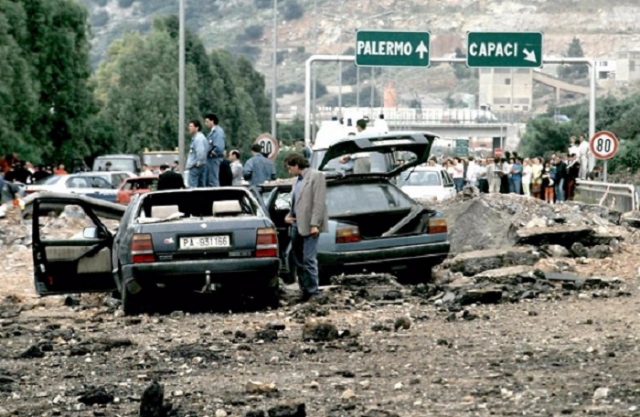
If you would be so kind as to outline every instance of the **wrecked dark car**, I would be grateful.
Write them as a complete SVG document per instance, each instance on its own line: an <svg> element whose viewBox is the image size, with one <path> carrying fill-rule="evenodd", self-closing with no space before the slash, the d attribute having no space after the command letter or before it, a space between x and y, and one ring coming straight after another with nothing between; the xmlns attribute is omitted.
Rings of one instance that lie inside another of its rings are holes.
<svg viewBox="0 0 640 417"><path fill-rule="evenodd" d="M259 202L248 189L240 188L214 188L162 191L142 195L126 207L81 196L51 193L31 195L25 207L26 213L33 216L33 254L36 291L41 295L88 292L119 291L125 314L134 314L154 306L154 301L159 292L175 294L202 293L226 289L248 295L264 306L278 306L278 274L280 267L276 229ZM84 221L79 233L62 238L43 233L51 211L69 210L69 206L77 208L73 225ZM104 218L120 220L114 233L104 222Z"/></svg>
<svg viewBox="0 0 640 417"><path fill-rule="evenodd" d="M375 272L391 272L403 280L412 282L429 280L431 268L440 263L448 256L450 247L446 220L441 213L417 203L399 189L394 180L399 174L427 161L435 135L423 132L392 132L383 134L362 135L341 140L315 156L322 159L314 165L326 172L327 186L327 206L329 217L329 233L320 234L318 246L318 259L321 282L327 282L331 276L342 273ZM289 246L288 227L283 221L290 208L290 195L293 184L267 183L261 187L261 193L270 217L278 229L280 250L283 257L284 268L290 280L295 280L296 270ZM370 160L356 174L339 168L346 154L353 159Z"/></svg>

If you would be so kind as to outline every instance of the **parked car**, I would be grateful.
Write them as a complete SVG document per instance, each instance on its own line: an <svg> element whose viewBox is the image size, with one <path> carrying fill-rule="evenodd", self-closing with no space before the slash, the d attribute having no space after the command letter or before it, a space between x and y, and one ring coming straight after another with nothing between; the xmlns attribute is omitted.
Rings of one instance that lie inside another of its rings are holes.
<svg viewBox="0 0 640 417"><path fill-rule="evenodd" d="M117 194L117 189L106 179L101 176L84 173L85 174L53 175L45 178L33 184L27 185L25 191L28 194L47 192L53 192L77 194L108 201L115 202Z"/></svg>
<svg viewBox="0 0 640 417"><path fill-rule="evenodd" d="M416 157L404 164L396 164L388 170L359 174L330 171L326 173L327 183L327 207L329 218L329 233L320 234L318 246L318 256L320 279L325 283L330 276L341 273L369 271L394 273L402 279L415 282L428 279L432 266L439 264L447 257L450 247L446 220L441 213L418 204L396 186L392 181L396 176L426 161L435 135L422 132L392 132L385 134L376 134L344 139L324 150L317 166L321 170L328 168L332 169L331 163L344 154L368 153L383 161L391 161L394 154L401 152L411 153ZM270 217L278 230L278 240L284 266L283 271L290 280L296 276L285 217L290 209L290 196L292 184L272 183L261 186L261 192Z"/></svg>
<svg viewBox="0 0 640 417"><path fill-rule="evenodd" d="M129 204L134 195L144 194L156 189L157 188L158 176L149 176L147 177L133 177L125 179L119 187L116 199L116 202L120 204Z"/></svg>
<svg viewBox="0 0 640 417"><path fill-rule="evenodd" d="M400 173L399 185L404 192L413 199L422 200L434 200L441 201L456 197L456 190L453 181L447 172L443 169L439 167L423 166L419 166Z"/></svg>
<svg viewBox="0 0 640 417"><path fill-rule="evenodd" d="M122 184L125 179L130 178L137 177L132 171L103 171L101 172L92 172L80 173L77 175L86 175L94 177L100 177L106 180L112 185L117 188Z"/></svg>
<svg viewBox="0 0 640 417"><path fill-rule="evenodd" d="M35 194L25 198L25 213L33 217L33 250L35 287L38 294L45 295L70 293L119 291L125 314L135 314L152 305L159 291L169 291L173 293L205 293L224 288L243 292L264 305L276 306L278 302L278 274L280 267L276 229L259 202L248 189L229 187L162 191L147 193L136 199L127 207L77 195L55 193ZM61 211L68 205L79 206L93 225L82 230L82 238L76 236L65 239L50 238L41 234L41 219L53 211ZM117 231L110 231L101 218L120 219Z"/></svg>
<svg viewBox="0 0 640 417"><path fill-rule="evenodd" d="M92 170L93 172L102 171L123 171L132 172L138 174L141 170L141 161L140 156L133 154L114 154L110 155L105 155L99 156L94 160ZM107 163L111 164L110 168L107 168Z"/></svg>

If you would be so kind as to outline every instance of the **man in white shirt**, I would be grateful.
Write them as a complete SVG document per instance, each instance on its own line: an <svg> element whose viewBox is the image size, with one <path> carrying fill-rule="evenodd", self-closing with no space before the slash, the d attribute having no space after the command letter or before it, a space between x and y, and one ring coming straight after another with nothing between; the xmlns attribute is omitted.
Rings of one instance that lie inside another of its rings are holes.
<svg viewBox="0 0 640 417"><path fill-rule="evenodd" d="M469 159L468 167L467 165L466 179L471 186L476 187L478 186L477 181L477 165L475 161L473 156L469 156L468 161Z"/></svg>
<svg viewBox="0 0 640 417"><path fill-rule="evenodd" d="M579 176L580 179L585 180L587 177L589 171L588 162L589 155L590 153L589 144L584 135L580 135L579 145L577 153L575 153L578 157L580 165Z"/></svg>
<svg viewBox="0 0 640 417"><path fill-rule="evenodd" d="M570 145L568 151L568 155L569 155L573 154L578 155L580 141L574 136L572 136L570 140Z"/></svg>
<svg viewBox="0 0 640 417"><path fill-rule="evenodd" d="M240 154L238 150L232 150L229 155L229 159L231 163L230 166L232 174L232 186L237 186L243 184L243 166L240 160Z"/></svg>

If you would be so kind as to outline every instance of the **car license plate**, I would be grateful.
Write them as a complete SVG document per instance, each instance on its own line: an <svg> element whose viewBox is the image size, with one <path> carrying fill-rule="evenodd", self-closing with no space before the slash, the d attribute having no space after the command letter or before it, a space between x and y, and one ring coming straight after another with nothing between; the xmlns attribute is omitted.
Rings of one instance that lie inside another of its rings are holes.
<svg viewBox="0 0 640 417"><path fill-rule="evenodd" d="M186 249L184 250L195 249L213 248L226 247L230 247L230 239L229 235L219 235L217 236L186 237L180 238L180 249Z"/></svg>

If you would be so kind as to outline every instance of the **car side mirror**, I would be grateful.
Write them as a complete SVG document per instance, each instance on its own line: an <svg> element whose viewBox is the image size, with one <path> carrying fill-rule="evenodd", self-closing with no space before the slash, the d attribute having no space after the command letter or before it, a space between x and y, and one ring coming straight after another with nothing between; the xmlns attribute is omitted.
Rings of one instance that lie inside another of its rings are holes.
<svg viewBox="0 0 640 417"><path fill-rule="evenodd" d="M98 231L96 227L87 227L83 229L83 238L86 239L97 239L98 237Z"/></svg>

